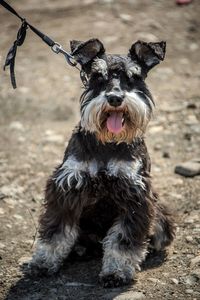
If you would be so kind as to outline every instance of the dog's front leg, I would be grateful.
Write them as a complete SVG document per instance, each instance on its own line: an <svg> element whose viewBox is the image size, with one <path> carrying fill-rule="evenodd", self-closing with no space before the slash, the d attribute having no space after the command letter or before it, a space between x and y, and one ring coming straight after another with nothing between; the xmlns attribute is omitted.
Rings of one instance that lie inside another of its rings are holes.
<svg viewBox="0 0 200 300"><path fill-rule="evenodd" d="M143 242L133 244L131 240L133 240L128 238L131 229L129 226L127 227L119 220L111 227L103 241L104 254L103 259L103 263L102 270L100 274L100 281L104 287L115 287L129 284L134 278L135 274L135 270L139 268L140 263L144 260L147 252L147 243Z"/></svg>
<svg viewBox="0 0 200 300"><path fill-rule="evenodd" d="M70 209L70 202L72 199L75 203L78 192L73 189L65 192L56 185L55 181L52 177L48 180L47 185L45 199L45 207L44 211L40 217L39 224L39 238L37 242L35 251L33 255L32 259L28 265L30 273L39 273L44 272L49 274L57 272L63 261L67 257L76 241L78 234L78 215L74 216L75 208L74 210Z"/></svg>

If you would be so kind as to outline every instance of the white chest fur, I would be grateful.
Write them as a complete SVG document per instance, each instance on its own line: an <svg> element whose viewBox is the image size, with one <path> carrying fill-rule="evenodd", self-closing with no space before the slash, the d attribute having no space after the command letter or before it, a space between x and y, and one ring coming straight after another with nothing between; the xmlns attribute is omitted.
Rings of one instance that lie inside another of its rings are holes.
<svg viewBox="0 0 200 300"><path fill-rule="evenodd" d="M76 182L75 188L78 189L83 185L85 173L87 173L90 177L94 177L98 176L98 171L103 167L107 172L107 176L114 176L118 177L118 176L132 180L134 184L139 185L144 189L144 185L142 181L142 176L140 175L140 171L142 164L141 160L130 161L120 160L121 161L112 159L105 166L102 162L98 162L94 159L90 161L78 161L72 154L62 165L58 171L58 175L55 179L56 184L63 189L66 184L70 189L74 181Z"/></svg>

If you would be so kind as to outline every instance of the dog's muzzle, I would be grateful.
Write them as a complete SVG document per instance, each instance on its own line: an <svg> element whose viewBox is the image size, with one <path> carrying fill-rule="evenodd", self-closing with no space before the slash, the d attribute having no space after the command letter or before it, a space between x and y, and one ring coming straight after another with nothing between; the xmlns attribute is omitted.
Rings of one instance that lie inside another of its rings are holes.
<svg viewBox="0 0 200 300"><path fill-rule="evenodd" d="M108 102L111 106L116 107L120 106L122 104L124 96L122 93L117 94L113 93L108 93L110 94L106 95Z"/></svg>

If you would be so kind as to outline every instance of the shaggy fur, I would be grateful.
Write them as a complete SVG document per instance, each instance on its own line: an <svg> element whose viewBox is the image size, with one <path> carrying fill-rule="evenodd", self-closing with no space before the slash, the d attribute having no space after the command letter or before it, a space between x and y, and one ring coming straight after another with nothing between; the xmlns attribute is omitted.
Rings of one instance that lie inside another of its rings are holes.
<svg viewBox="0 0 200 300"><path fill-rule="evenodd" d="M45 270L50 273L56 272L77 242L95 236L95 240L102 243L103 253L103 263L99 281L106 287L128 284L134 279L136 269L139 269L147 254L150 246L158 251L163 249L170 244L173 239L175 230L172 218L165 207L158 203L157 197L152 188L150 174L150 160L144 140L144 133L153 112L154 104L152 97L144 81L150 69L164 59L165 43L146 43L139 41L133 44L127 56L115 55L106 55L103 45L99 40L93 39L84 43L75 41L71 43L72 53L81 66L87 80L87 85L80 101L81 121L75 129L67 146L62 164L58 166L48 180L46 188L44 210L39 221L39 237L35 253L29 265L30 269ZM113 115L119 124L109 128L109 117L113 123Z"/></svg>

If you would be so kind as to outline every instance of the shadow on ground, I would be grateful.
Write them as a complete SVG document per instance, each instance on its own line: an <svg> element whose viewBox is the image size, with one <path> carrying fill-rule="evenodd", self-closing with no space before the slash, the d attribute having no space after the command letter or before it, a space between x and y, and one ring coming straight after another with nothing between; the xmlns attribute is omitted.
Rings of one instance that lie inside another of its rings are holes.
<svg viewBox="0 0 200 300"><path fill-rule="evenodd" d="M26 273L26 264L22 266L23 276L10 289L5 299L8 300L38 300L42 299L47 300L56 299L61 300L90 299L88 300L101 299L109 300L114 299L125 299L124 296L126 293L134 288L134 284L132 285L120 288L102 288L98 281L98 274L101 268L101 259L99 258L88 260L81 260L77 261L73 256L70 261L66 261L64 265L58 274L51 276L31 276ZM163 251L159 253L150 253L146 261L142 267L142 271L151 268L155 268L159 266L164 262L166 255ZM139 297L140 293L136 292ZM143 299L141 298L132 298L135 299ZM119 296L122 295L122 298Z"/></svg>

